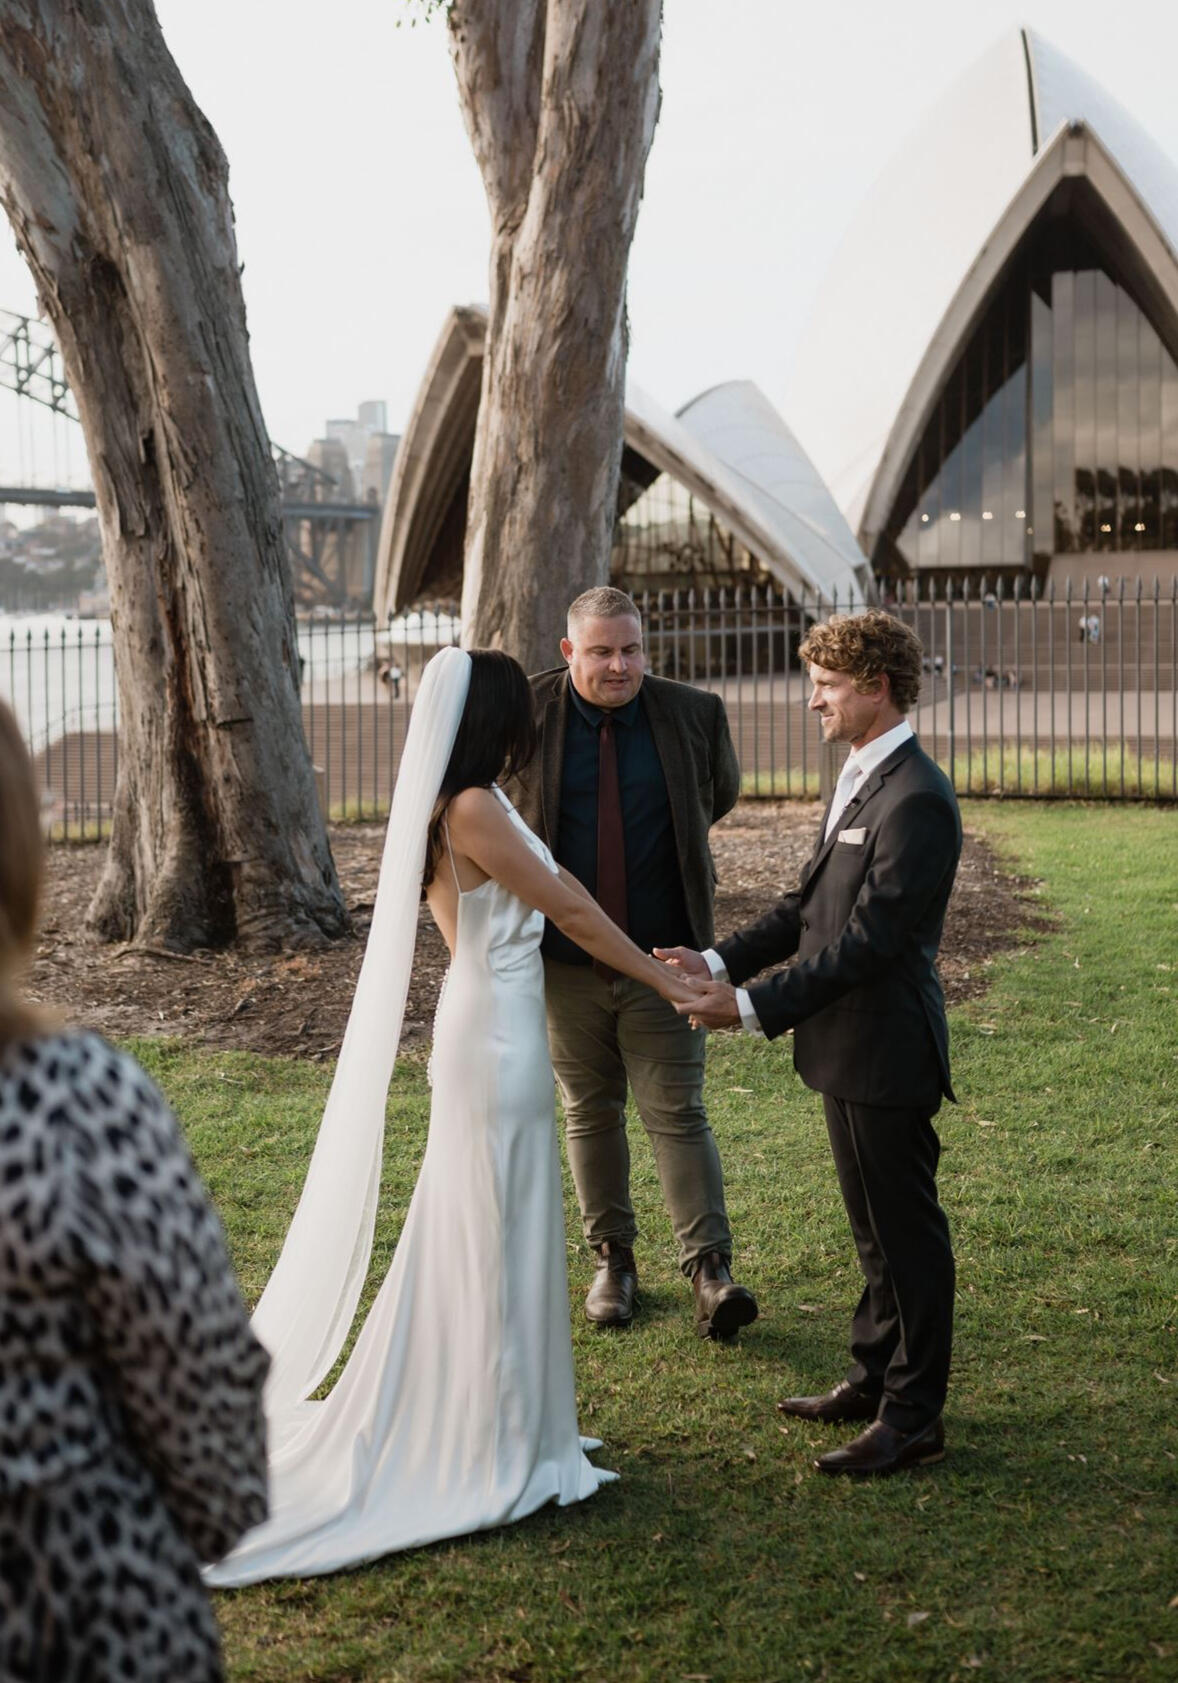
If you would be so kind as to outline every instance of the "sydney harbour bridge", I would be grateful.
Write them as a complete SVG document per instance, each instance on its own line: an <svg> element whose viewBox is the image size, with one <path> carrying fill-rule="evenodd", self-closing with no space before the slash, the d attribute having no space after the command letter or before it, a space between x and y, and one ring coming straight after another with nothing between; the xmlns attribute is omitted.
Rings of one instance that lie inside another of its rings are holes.
<svg viewBox="0 0 1178 1683"><path fill-rule="evenodd" d="M338 480L311 462L272 442L271 449L281 488L285 533L296 602L303 609L321 606L367 610L372 604L376 548L382 509L375 501L356 502ZM13 394L12 402L48 410L64 424L51 435L48 483L0 483L0 504L61 510L95 508L95 494L89 485L68 484L72 459L82 452L78 416L55 339L45 323L0 308L0 391ZM22 430L17 419L15 453L23 470L17 477L28 480L44 477L28 470L35 452L21 448ZM0 469L0 481L12 475Z"/></svg>

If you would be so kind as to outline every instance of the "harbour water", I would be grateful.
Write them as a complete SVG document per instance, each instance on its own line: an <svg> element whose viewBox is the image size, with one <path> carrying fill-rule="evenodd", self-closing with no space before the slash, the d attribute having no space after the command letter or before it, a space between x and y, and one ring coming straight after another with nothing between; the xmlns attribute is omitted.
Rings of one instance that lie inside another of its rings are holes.
<svg viewBox="0 0 1178 1683"><path fill-rule="evenodd" d="M111 621L107 618L81 619L63 613L14 615L0 613L0 694L14 709L34 755L69 733L114 731L118 723ZM457 625L447 614L409 614L382 628L378 642L376 624L370 617L306 619L298 621L298 645L302 666L302 694L305 702L380 702L384 692L378 673L388 660L405 670L431 647L457 639Z"/></svg>
<svg viewBox="0 0 1178 1683"><path fill-rule="evenodd" d="M69 731L114 730L116 722L115 685L110 619L84 620L52 614L0 615L0 694L13 707L31 751L37 753Z"/></svg>

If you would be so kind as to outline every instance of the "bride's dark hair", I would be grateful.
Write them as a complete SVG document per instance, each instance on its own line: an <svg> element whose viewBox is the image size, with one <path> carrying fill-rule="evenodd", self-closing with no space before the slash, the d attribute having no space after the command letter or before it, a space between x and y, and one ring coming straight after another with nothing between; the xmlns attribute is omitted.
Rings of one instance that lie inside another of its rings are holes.
<svg viewBox="0 0 1178 1683"><path fill-rule="evenodd" d="M537 741L531 690L524 670L514 658L499 650L471 650L470 684L460 724L441 784L428 833L423 889L433 881L443 844L442 821L451 799L467 787L488 787L500 778L517 776L533 757Z"/></svg>

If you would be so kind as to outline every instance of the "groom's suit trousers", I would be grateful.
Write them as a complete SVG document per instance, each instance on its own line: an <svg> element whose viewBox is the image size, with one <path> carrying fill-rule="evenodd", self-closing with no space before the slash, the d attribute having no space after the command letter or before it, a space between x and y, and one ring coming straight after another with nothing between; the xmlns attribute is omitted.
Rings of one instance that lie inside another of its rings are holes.
<svg viewBox="0 0 1178 1683"><path fill-rule="evenodd" d="M919 1429L942 1412L947 1390L952 1346L955 1269L947 1219L938 1201L935 1178L941 1146L927 1110L865 1105L822 1095L829 1140L865 1284L852 1321L850 1383L883 1399L879 1418L904 1433Z"/></svg>
<svg viewBox="0 0 1178 1683"><path fill-rule="evenodd" d="M717 944L717 951L735 985L792 956L794 965L748 988L754 1011L769 1038L794 1030L794 1063L805 1084L822 1094L831 1146L866 1286L853 1318L851 1382L882 1398L881 1418L901 1431L921 1428L940 1413L946 1392L952 1333L954 1270L947 1220L937 1200L935 1178L940 1146L931 1120L951 1088L944 997L935 962L961 847L960 817L949 780L910 737L870 774L826 834L825 823L797 890L784 896L762 919Z"/></svg>

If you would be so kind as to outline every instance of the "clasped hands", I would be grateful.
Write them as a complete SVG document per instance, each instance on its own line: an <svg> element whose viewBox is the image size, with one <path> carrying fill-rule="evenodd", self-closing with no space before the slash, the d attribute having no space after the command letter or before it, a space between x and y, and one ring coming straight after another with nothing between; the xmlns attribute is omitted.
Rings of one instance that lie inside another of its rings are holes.
<svg viewBox="0 0 1178 1683"><path fill-rule="evenodd" d="M707 962L699 952L685 947L662 948L654 947L652 955L677 971L683 981L693 989L693 997L687 1001L675 1003L674 1008L679 1014L688 1016L692 1027L711 1029L739 1026L741 1021L734 988L730 983L713 978Z"/></svg>

